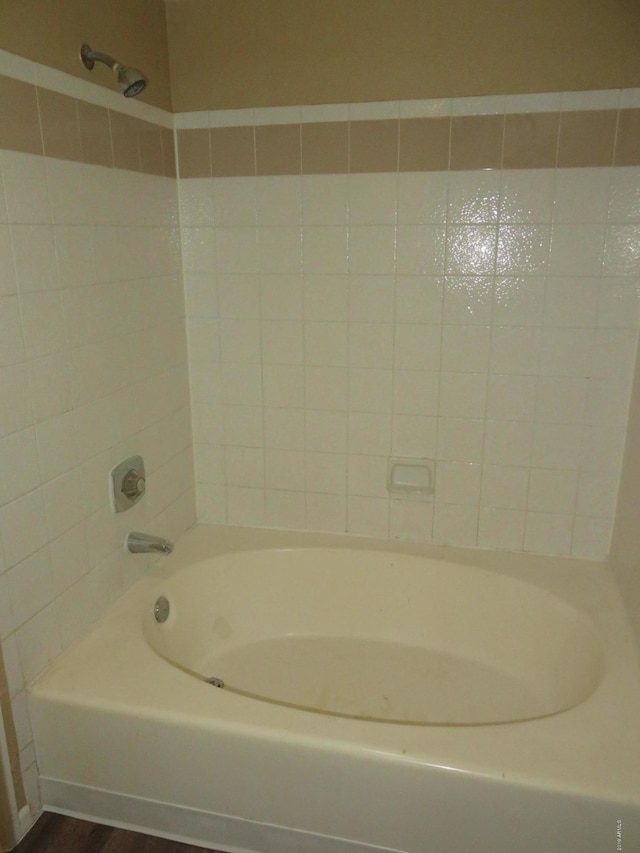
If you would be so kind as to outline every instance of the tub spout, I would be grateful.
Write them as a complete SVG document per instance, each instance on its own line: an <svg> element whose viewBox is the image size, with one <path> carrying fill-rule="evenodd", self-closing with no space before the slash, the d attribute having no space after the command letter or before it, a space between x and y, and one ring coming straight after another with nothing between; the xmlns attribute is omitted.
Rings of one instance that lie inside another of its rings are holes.
<svg viewBox="0 0 640 853"><path fill-rule="evenodd" d="M173 548L173 544L169 541L161 537L133 531L128 533L125 539L125 551L132 553L151 553L168 554L172 552Z"/></svg>

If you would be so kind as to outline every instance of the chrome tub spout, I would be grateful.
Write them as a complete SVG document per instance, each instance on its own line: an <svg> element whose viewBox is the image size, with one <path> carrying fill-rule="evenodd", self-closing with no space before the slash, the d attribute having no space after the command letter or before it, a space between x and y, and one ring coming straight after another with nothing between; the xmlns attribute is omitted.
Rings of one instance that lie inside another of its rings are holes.
<svg viewBox="0 0 640 853"><path fill-rule="evenodd" d="M170 554L173 549L173 544L166 539L157 536L133 531L128 533L125 539L125 551L132 553L147 553Z"/></svg>

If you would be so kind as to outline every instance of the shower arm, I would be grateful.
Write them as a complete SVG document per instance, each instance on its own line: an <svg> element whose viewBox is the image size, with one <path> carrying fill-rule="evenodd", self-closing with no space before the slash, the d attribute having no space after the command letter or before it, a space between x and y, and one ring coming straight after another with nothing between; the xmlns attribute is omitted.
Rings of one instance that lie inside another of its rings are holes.
<svg viewBox="0 0 640 853"><path fill-rule="evenodd" d="M96 61L101 62L109 66L112 70L117 71L123 66L110 56L101 52L92 50L87 44L83 44L81 50L81 58L83 63L88 70L93 70Z"/></svg>

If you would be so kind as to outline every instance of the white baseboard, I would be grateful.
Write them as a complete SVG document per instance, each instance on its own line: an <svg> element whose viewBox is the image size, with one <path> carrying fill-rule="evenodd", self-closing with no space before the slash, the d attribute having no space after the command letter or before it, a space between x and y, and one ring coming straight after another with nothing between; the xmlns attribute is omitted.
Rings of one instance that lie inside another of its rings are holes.
<svg viewBox="0 0 640 853"><path fill-rule="evenodd" d="M18 816L18 822L20 829L25 832L31 827L34 822L34 817L28 804L19 809Z"/></svg>
<svg viewBox="0 0 640 853"><path fill-rule="evenodd" d="M40 781L43 806L45 810L157 836L209 849L213 846L226 853L403 853L397 849L366 845L344 839L304 832L287 827L264 824L227 815L203 811L84 786L44 777Z"/></svg>

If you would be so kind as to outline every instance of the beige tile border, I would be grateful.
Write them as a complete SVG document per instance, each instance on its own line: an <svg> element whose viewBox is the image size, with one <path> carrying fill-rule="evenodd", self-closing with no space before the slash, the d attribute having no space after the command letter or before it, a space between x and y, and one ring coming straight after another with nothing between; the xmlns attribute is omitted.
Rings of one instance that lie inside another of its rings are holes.
<svg viewBox="0 0 640 853"><path fill-rule="evenodd" d="M170 177L176 177L174 133L166 124L167 117L177 126L180 177L367 173L401 171L623 166L640 165L640 95L636 90L608 92L562 93L532 96L458 99L433 102L393 102L281 108L161 116L160 123L133 115L131 109L114 109L91 100L65 93L63 84L48 86L45 73L30 68L15 76L0 76L0 114L10 118L0 124L0 148Z"/></svg>
<svg viewBox="0 0 640 853"><path fill-rule="evenodd" d="M131 170L144 173L176 178L174 136L173 131L159 124L82 100L0 74L0 113L3 117L0 127L0 148L90 164Z"/></svg>
<svg viewBox="0 0 640 853"><path fill-rule="evenodd" d="M503 156L503 168L549 168L556 165L557 160L560 125L560 113L535 113L509 114L505 117Z"/></svg>
<svg viewBox="0 0 640 853"><path fill-rule="evenodd" d="M422 118L370 119L291 124L257 125L177 129L180 177L212 177L266 175L369 173L401 171L599 167L640 165L640 108L621 109L571 110L564 112L530 112Z"/></svg>
<svg viewBox="0 0 640 853"><path fill-rule="evenodd" d="M349 163L349 122L326 122L306 123L301 125L301 157L303 174L325 174L344 173L348 171Z"/></svg>
<svg viewBox="0 0 640 853"><path fill-rule="evenodd" d="M299 124L257 126L255 130L255 149L256 159L255 170L257 175L272 176L301 174L301 133Z"/></svg>
<svg viewBox="0 0 640 853"><path fill-rule="evenodd" d="M616 142L616 147L614 157L616 166L622 166L637 165L639 157L640 139L640 109L628 109L620 112Z"/></svg>
<svg viewBox="0 0 640 853"><path fill-rule="evenodd" d="M0 115L4 117L0 124L0 147L35 154L43 154L42 134L40 129L38 103L36 89L33 85L7 77L0 77Z"/></svg>

